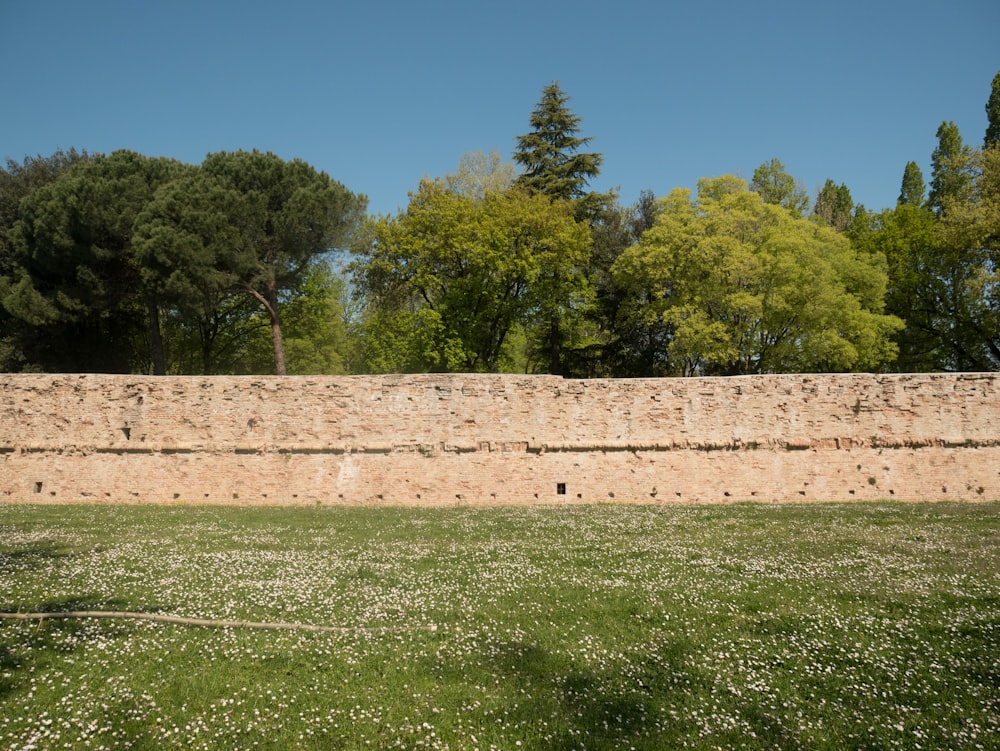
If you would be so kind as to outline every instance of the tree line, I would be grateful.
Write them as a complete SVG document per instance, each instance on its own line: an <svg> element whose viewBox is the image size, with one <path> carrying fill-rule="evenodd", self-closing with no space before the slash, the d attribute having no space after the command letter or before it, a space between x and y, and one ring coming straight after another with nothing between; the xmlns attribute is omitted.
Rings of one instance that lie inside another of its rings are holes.
<svg viewBox="0 0 1000 751"><path fill-rule="evenodd" d="M541 372L577 377L628 377L876 370L996 370L1000 357L1000 72L987 102L988 127L981 147L967 145L952 121L939 126L928 185L914 160L904 166L897 206L876 213L853 203L848 186L828 180L813 200L776 157L758 167L749 181L730 175L699 180L696 192L680 188L659 199L644 190L635 205L622 205L617 195L588 189L603 164L557 83L546 86L509 163L495 153L464 154L455 173L421 181L405 209L392 216L367 216L367 199L304 162L255 151L210 153L199 166L122 150L106 155L69 150L7 163L0 173L0 370L200 374L224 373Z"/></svg>

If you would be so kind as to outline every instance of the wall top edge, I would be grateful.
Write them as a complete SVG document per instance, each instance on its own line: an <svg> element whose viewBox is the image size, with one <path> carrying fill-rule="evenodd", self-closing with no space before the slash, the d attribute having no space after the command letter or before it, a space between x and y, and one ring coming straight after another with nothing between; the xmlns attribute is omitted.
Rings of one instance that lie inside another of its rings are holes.
<svg viewBox="0 0 1000 751"><path fill-rule="evenodd" d="M685 377L604 378L583 379L544 374L438 373L358 375L174 375L162 376L126 374L80 373L0 373L0 384L18 381L80 382L93 381L151 383L180 383L226 381L300 384L314 382L381 382L396 383L419 382L453 382L462 381L594 384L609 383L655 383L696 384L700 382L727 383L778 381L806 382L813 381L854 381L863 380L886 381L963 380L1000 380L1000 372L964 372L902 373L812 373Z"/></svg>

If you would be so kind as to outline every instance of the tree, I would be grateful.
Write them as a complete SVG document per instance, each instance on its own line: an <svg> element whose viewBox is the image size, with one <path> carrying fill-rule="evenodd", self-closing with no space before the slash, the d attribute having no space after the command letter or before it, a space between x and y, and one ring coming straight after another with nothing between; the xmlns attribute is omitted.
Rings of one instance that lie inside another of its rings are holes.
<svg viewBox="0 0 1000 751"><path fill-rule="evenodd" d="M8 158L5 168L0 168L0 333L0 373L38 367L37 363L31 361L29 352L34 346L35 337L34 327L9 313L2 304L17 274L18 265L15 259L14 238L13 234L14 226L20 217L20 203L35 190L53 183L75 165L90 159L86 151L81 152L71 149L67 151L58 150L49 157L27 157L20 163Z"/></svg>
<svg viewBox="0 0 1000 751"><path fill-rule="evenodd" d="M914 161L909 161L905 167L901 185L901 189L899 197L896 205L920 206L924 204L926 187L920 168Z"/></svg>
<svg viewBox="0 0 1000 751"><path fill-rule="evenodd" d="M986 110L988 121L984 142L984 147L989 148L997 145L1000 141L1000 72L998 72L992 82L991 93L986 105Z"/></svg>
<svg viewBox="0 0 1000 751"><path fill-rule="evenodd" d="M158 187L172 178L179 168L178 162L162 158L152 159L124 150L77 164L52 183L31 192L19 205L19 218L12 231L16 268L10 283L5 286L4 305L10 313L36 329L34 359L45 370L88 370L126 372L136 369L163 372L157 302L142 282L132 243L134 220Z"/></svg>
<svg viewBox="0 0 1000 751"><path fill-rule="evenodd" d="M938 220L928 205L900 202L895 208L871 217L865 224L856 226L851 236L852 242L862 255L886 258L888 279L885 311L905 321L905 327L898 331L895 338L899 350L894 368L902 372L919 372L948 369L951 347L942 335L949 326L945 322L946 313L942 303L956 291L949 281L957 277L946 270Z"/></svg>
<svg viewBox="0 0 1000 751"><path fill-rule="evenodd" d="M245 244L242 229L252 223L244 196L222 180L207 174L197 166L187 166L180 176L159 188L136 220L134 243L144 286L152 290L167 314L167 355L173 372L213 374L246 370L245 365L238 364L260 323L253 307L247 304L233 274L234 255Z"/></svg>
<svg viewBox="0 0 1000 751"><path fill-rule="evenodd" d="M509 188L517 179L516 166L510 162L504 162L500 154L495 151L485 154L481 151L463 153L456 171L442 178L442 183L447 189L477 200L482 200L488 192L501 192Z"/></svg>
<svg viewBox="0 0 1000 751"><path fill-rule="evenodd" d="M749 188L760 195L765 203L783 206L796 217L803 217L809 205L809 198L804 187L785 171L784 165L776 157L757 167L755 171Z"/></svg>
<svg viewBox="0 0 1000 751"><path fill-rule="evenodd" d="M971 148L964 144L958 127L951 121L941 123L937 131L938 145L932 153L932 173L928 203L938 214L942 213L947 202L959 203L970 200L973 180Z"/></svg>
<svg viewBox="0 0 1000 751"><path fill-rule="evenodd" d="M817 195L813 211L813 216L817 217L835 230L842 232L850 228L852 221L852 211L854 207L850 192L845 183L838 186L829 178Z"/></svg>
<svg viewBox="0 0 1000 751"><path fill-rule="evenodd" d="M952 327L958 335L955 339L966 344L959 352L964 359L959 368L970 370L994 370L1000 367L1000 144L972 153L971 171L974 176L968 200L948 199L942 207L942 242L951 265L960 271L961 295L953 306Z"/></svg>
<svg viewBox="0 0 1000 751"><path fill-rule="evenodd" d="M797 218L783 207L767 204L740 179L726 176L700 182L697 201L687 189L677 189L661 202L657 224L621 256L612 269L617 283L629 296L623 312L627 319L665 326L669 334L664 355L668 371L682 375L828 371L875 368L891 360L894 352L890 334L902 323L882 313L886 276L875 258L856 254L845 236L805 219Z"/></svg>
<svg viewBox="0 0 1000 751"><path fill-rule="evenodd" d="M365 211L367 200L300 160L284 161L274 154L255 152L220 152L208 155L201 166L204 172L241 197L239 237L237 245L220 262L234 285L257 301L266 313L270 324L275 372L281 376L287 372L279 306L282 296L301 282L313 264L334 249L348 247Z"/></svg>
<svg viewBox="0 0 1000 751"><path fill-rule="evenodd" d="M567 106L569 99L555 82L543 89L543 96L529 118L533 131L518 137L514 160L524 168L516 183L530 192L544 195L554 201L572 202L575 218L592 225L608 205L616 199L613 195L587 191L588 181L598 175L603 159L602 154L579 152L591 139L578 136L580 120ZM554 374L564 374L566 370L565 356L570 349L588 346L588 338L580 331L573 330L573 326L584 321L581 309L553 304L549 309L553 316L549 320L537 322L533 332L536 343L535 354L543 354L548 362L547 371ZM549 271L552 286L565 288L569 280L558 278L558 271ZM583 279L581 273L574 273L577 279Z"/></svg>
<svg viewBox="0 0 1000 751"><path fill-rule="evenodd" d="M622 317L622 309L627 296L615 283L612 272L614 264L628 248L636 244L645 232L654 226L659 212L659 205L652 191L643 190L635 204L628 206L611 203L591 227L593 242L589 274L595 297L592 316L596 331L593 352L585 363L574 363L576 372L590 376L642 377L666 375L660 366L666 340L663 327L657 323Z"/></svg>
<svg viewBox="0 0 1000 751"><path fill-rule="evenodd" d="M966 371L993 370L1000 367L1000 270L1000 151L996 147L969 154L972 182L966 199L946 197L940 206L901 204L874 217L870 224L854 233L853 240L860 251L884 255L888 263L889 283L886 301L886 310L906 320L906 327L897 335L899 350L898 369L914 371Z"/></svg>
<svg viewBox="0 0 1000 751"><path fill-rule="evenodd" d="M566 289L552 281L570 278L585 260L589 242L587 229L573 220L570 205L515 187L503 192L487 192L481 200L448 190L440 182L425 180L411 197L405 213L373 223L370 242L354 265L357 290L366 300L366 360L370 370L498 371L503 365L507 338L516 327L529 325L534 318L551 316L551 307L565 303Z"/></svg>
<svg viewBox="0 0 1000 751"><path fill-rule="evenodd" d="M285 339L288 371L295 374L347 374L349 345L345 306L347 292L345 282L326 262L313 266L302 283L286 301L283 322L287 334Z"/></svg>
<svg viewBox="0 0 1000 751"><path fill-rule="evenodd" d="M530 117L531 132L518 136L514 160L524 169L517 182L531 192L541 193L553 199L578 200L586 197L588 181L598 175L603 158L599 153L577 153L592 139L578 137L580 117L571 112L567 106L569 99L555 82L543 89L543 95Z"/></svg>

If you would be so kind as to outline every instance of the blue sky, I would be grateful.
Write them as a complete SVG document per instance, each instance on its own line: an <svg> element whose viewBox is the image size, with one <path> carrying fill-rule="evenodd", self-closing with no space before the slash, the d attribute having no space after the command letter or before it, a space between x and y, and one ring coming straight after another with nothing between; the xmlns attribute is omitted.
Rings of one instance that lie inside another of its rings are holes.
<svg viewBox="0 0 1000 751"><path fill-rule="evenodd" d="M0 70L4 70L0 159L49 154L61 146L105 153L121 148L198 163L210 152L254 148L305 161L368 197L371 213L389 213L405 206L421 177L451 173L464 152L497 150L508 160L545 85L557 80L605 163L594 189L619 188L623 202L632 202L644 188L661 197L677 186L694 187L698 177L734 173L749 178L757 165L776 156L813 196L827 178L848 185L856 201L874 210L894 205L906 161L916 160L929 180L929 159L940 122L954 120L968 144L980 145L986 126L984 107L1000 63L1000 3L995 0L843 0L821 3L749 0L707 2L554 0L313 2L89 0L0 0Z"/></svg>

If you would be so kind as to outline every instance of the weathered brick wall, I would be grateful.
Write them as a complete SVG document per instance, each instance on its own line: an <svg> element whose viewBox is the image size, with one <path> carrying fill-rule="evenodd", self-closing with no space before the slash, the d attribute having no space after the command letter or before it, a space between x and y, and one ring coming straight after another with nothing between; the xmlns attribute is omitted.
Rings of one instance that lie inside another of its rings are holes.
<svg viewBox="0 0 1000 751"><path fill-rule="evenodd" d="M147 377L91 375L0 375L0 501L44 501L436 504L554 502L688 502L895 499L1000 500L1000 377L993 374L929 374L921 375L804 375L690 379L568 380L550 376L448 375L357 377Z"/></svg>

